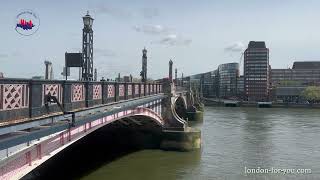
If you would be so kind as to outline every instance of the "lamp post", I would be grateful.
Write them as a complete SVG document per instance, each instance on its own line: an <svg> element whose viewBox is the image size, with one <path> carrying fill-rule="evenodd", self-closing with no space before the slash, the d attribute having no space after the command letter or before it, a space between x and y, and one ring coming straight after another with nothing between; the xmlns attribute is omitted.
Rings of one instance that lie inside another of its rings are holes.
<svg viewBox="0 0 320 180"><path fill-rule="evenodd" d="M82 80L87 81L92 81L93 79L93 32L92 28L93 20L94 20L89 14L89 12L86 13L88 14L83 17L83 22L84 26L83 31L82 51L83 56L82 73Z"/></svg>
<svg viewBox="0 0 320 180"><path fill-rule="evenodd" d="M173 79L172 74L172 70L173 62L170 58L169 65L169 80L171 84Z"/></svg>
<svg viewBox="0 0 320 180"><path fill-rule="evenodd" d="M142 51L143 55L142 56L142 71L140 73L142 83L143 82L147 82L147 51L145 47Z"/></svg>
<svg viewBox="0 0 320 180"><path fill-rule="evenodd" d="M177 76L177 68L175 68L175 79L174 83L175 81L175 85L176 87L178 83Z"/></svg>

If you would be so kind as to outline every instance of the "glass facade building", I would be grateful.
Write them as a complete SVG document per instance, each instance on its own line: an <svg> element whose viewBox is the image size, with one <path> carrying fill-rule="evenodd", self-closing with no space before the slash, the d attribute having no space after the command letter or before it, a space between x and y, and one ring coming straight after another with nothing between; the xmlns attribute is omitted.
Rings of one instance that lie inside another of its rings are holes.
<svg viewBox="0 0 320 180"><path fill-rule="evenodd" d="M203 92L203 96L206 97L218 97L219 90L218 79L218 72L219 71L215 70L203 74Z"/></svg>
<svg viewBox="0 0 320 180"><path fill-rule="evenodd" d="M244 96L244 76L242 75L238 78L237 83L237 96L242 99Z"/></svg>
<svg viewBox="0 0 320 180"><path fill-rule="evenodd" d="M223 64L219 65L218 69L219 79L219 97L230 97L237 96L237 80L239 77L239 64L237 63L226 63L228 64Z"/></svg>

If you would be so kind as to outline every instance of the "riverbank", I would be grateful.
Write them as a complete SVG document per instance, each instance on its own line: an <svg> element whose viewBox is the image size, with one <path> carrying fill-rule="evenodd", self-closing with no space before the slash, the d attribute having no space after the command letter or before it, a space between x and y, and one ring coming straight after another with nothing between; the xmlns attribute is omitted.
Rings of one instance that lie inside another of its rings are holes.
<svg viewBox="0 0 320 180"><path fill-rule="evenodd" d="M230 103L218 102L206 100L203 102L205 106L222 107L258 107L258 105L257 103L241 102L234 102ZM320 104L303 104L285 103L275 103L273 101L269 107L272 108L311 108L320 109Z"/></svg>

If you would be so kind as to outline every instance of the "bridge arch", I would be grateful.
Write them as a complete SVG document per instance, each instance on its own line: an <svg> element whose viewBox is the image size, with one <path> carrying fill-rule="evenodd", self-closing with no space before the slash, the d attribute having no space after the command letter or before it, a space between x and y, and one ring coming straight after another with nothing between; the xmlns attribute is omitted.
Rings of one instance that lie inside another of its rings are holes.
<svg viewBox="0 0 320 180"><path fill-rule="evenodd" d="M91 169L99 168L104 164L116 158L119 158L130 153L143 149L156 149L160 147L162 127L163 121L154 116L155 111L147 108L135 108L134 112L115 119L108 124L98 129L87 136L81 139L76 143L53 156L50 160L32 171L25 177L31 177L30 179L37 177L36 179L74 179L73 174L78 174L80 168L84 174L85 173L90 172ZM61 175L56 173L56 172L62 169L70 173Z"/></svg>
<svg viewBox="0 0 320 180"><path fill-rule="evenodd" d="M178 95L180 96L175 97L173 105L173 107L177 115L182 119L186 119L187 117L187 104L186 100L184 96Z"/></svg>
<svg viewBox="0 0 320 180"><path fill-rule="evenodd" d="M76 142L80 141L89 134L93 132L101 129L108 126L115 125L115 126L122 125L122 127L129 127L126 129L139 128L149 132L156 133L160 133L162 129L164 122L160 115L155 111L148 108L141 107L137 107L132 109L121 111L117 113L101 118L95 120L63 131L55 134L51 136L47 139L36 144L31 146L27 149L17 153L14 158L7 161L5 167L1 168L0 177L4 179L19 179L23 177L34 169L38 167L45 162L55 156L59 154L62 150L67 149L71 145Z"/></svg>

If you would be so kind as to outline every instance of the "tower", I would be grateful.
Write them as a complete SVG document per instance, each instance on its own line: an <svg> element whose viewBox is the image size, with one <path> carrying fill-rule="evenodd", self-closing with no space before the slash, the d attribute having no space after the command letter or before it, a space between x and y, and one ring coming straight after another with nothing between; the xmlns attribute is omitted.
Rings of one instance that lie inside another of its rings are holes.
<svg viewBox="0 0 320 180"><path fill-rule="evenodd" d="M146 82L147 80L147 50L144 48L142 51L143 55L142 56L142 71L140 72L141 80L142 82Z"/></svg>
<svg viewBox="0 0 320 180"><path fill-rule="evenodd" d="M171 83L173 78L172 75L172 70L173 62L170 58L169 65L169 79Z"/></svg>
<svg viewBox="0 0 320 180"><path fill-rule="evenodd" d="M97 74L98 76L97 72L97 68L95 68L94 71L94 81L97 81Z"/></svg>
<svg viewBox="0 0 320 180"><path fill-rule="evenodd" d="M266 46L265 42L261 41L250 41L247 48L244 53L244 80L245 94L249 101L267 101L269 97L269 50Z"/></svg>
<svg viewBox="0 0 320 180"><path fill-rule="evenodd" d="M177 68L175 68L175 80L177 83Z"/></svg>
<svg viewBox="0 0 320 180"><path fill-rule="evenodd" d="M182 72L181 77L181 85L183 88L184 82L184 74Z"/></svg>
<svg viewBox="0 0 320 180"><path fill-rule="evenodd" d="M92 28L93 20L94 20L89 14L89 12L86 13L88 14L84 16L83 19L84 26L83 31L82 52L83 56L82 75L82 80L88 81L92 81L93 79L93 32Z"/></svg>
<svg viewBox="0 0 320 180"><path fill-rule="evenodd" d="M44 61L45 67L45 79L48 80L52 80L53 78L53 73L52 62L48 61Z"/></svg>

